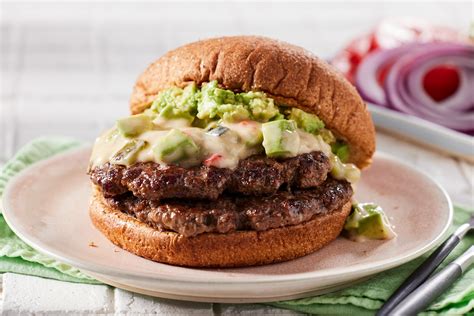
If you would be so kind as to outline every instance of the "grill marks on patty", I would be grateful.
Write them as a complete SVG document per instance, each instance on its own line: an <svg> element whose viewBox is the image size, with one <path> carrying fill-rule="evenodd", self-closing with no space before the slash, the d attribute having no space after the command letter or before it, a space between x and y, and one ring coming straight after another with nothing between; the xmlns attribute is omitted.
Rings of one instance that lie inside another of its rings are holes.
<svg viewBox="0 0 474 316"><path fill-rule="evenodd" d="M339 209L350 200L353 193L351 185L347 181L328 178L325 182L315 188L298 190L292 192L281 190L272 195L259 197L251 196L238 196L225 194L215 201L185 201L174 199L161 202L139 198L129 193L119 196L106 198L106 202L112 207L135 217L139 220L157 229L172 231L188 237L207 232L218 233L226 233L238 230L249 230L262 231L274 228L300 224L309 220L315 216Z"/></svg>
<svg viewBox="0 0 474 316"><path fill-rule="evenodd" d="M328 158L321 152L312 152L283 160L278 160L262 156L253 156L241 161L235 170L205 166L200 166L186 169L178 166L165 166L152 162L138 163L128 167L108 163L102 166L94 168L90 173L91 180L102 189L105 197L110 197L126 193L130 191L137 197L149 200L158 200L170 198L190 198L215 200L224 192L256 196L275 194L280 187L285 184L291 187L302 188L309 188L317 186L326 180L327 174L330 170L330 164Z"/></svg>

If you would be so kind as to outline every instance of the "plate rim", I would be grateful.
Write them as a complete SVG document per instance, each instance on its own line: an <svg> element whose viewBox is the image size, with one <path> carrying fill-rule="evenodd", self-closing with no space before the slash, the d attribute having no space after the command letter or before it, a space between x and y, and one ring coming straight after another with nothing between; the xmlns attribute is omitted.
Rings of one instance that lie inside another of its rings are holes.
<svg viewBox="0 0 474 316"><path fill-rule="evenodd" d="M179 300L198 302L225 303L236 304L259 303L274 302L284 300L291 300L304 298L312 296L327 294L336 291L341 290L347 287L361 283L371 278L373 276L366 276L361 278L335 283L326 287L316 288L308 291L286 292L282 295L258 296L226 296L213 296L201 295L181 294L171 291L170 292L152 289L145 287L137 287L137 285L116 280L108 276L98 275L90 273L96 279L106 284L134 292L150 296L157 297Z"/></svg>
<svg viewBox="0 0 474 316"><path fill-rule="evenodd" d="M90 143L66 151L35 163L27 167L10 179L3 193L1 204L3 210L2 214L11 230L23 241L36 250L59 261L70 265L81 270L87 270L101 274L125 278L136 278L140 279L173 282L200 283L205 282L209 284L249 284L280 283L300 281L310 281L322 278L333 278L337 276L366 275L373 274L399 266L426 253L440 243L447 234L453 219L453 207L452 202L447 192L438 182L425 172L417 169L412 165L384 152L376 151L374 158L386 159L399 164L423 176L434 184L446 201L448 206L448 217L443 227L436 237L424 246L408 254L367 263L361 263L347 267L332 268L314 271L277 275L258 275L250 280L237 277L222 279L204 280L200 278L180 277L180 275L170 275L150 273L124 272L107 265L92 263L82 260L71 259L55 252L54 247L49 246L26 235L16 226L14 215L9 213L10 205L8 200L15 183L34 169L40 168L66 156L77 154L81 151L90 150Z"/></svg>
<svg viewBox="0 0 474 316"><path fill-rule="evenodd" d="M387 132L407 139L413 142L419 143L432 149L445 154L453 155L467 161L474 162L472 155L472 150L467 149L474 145L474 137L458 131L453 130L422 118L404 113L369 102L367 102L368 108L376 127ZM400 128L401 125L405 128Z"/></svg>

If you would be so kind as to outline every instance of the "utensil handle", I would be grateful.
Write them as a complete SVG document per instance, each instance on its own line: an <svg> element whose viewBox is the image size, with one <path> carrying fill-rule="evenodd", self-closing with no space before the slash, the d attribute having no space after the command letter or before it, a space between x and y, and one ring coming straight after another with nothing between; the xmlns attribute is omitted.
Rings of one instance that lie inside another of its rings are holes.
<svg viewBox="0 0 474 316"><path fill-rule="evenodd" d="M429 306L432 301L439 296L457 279L462 275L462 269L457 263L451 263L444 269L428 280L422 285L390 312L390 315L398 316L409 315L415 315L422 311Z"/></svg>
<svg viewBox="0 0 474 316"><path fill-rule="evenodd" d="M446 240L404 281L404 282L392 295L376 314L378 316L389 315L390 311L394 308L404 299L429 277L429 276L458 244L461 238L455 234L453 234Z"/></svg>

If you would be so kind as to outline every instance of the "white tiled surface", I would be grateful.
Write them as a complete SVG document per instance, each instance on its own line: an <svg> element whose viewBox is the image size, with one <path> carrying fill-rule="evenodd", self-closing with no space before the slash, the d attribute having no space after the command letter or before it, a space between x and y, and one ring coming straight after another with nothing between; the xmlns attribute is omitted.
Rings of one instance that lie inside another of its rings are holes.
<svg viewBox="0 0 474 316"><path fill-rule="evenodd" d="M207 4L193 3L128 3L94 2L76 3L4 2L0 1L0 165L26 142L40 135L66 135L89 141L118 117L127 114L128 96L136 76L153 60L166 51L184 43L209 36L239 34L259 34L279 38L305 47L322 56L330 56L352 37L368 29L382 18L389 16L416 15L466 30L472 15L472 2L408 2L386 3L376 2L272 4L220 3ZM152 298L108 287L72 284L38 278L6 274L3 278L3 305L5 313L63 314L70 310L77 314L102 313L114 314L217 315L293 314L291 312L258 305L201 304ZM378 149L395 155L429 173L444 186L456 201L473 206L474 165L442 155L385 134L378 133Z"/></svg>
<svg viewBox="0 0 474 316"><path fill-rule="evenodd" d="M158 298L154 298L114 288L104 285L91 285L68 283L35 277L6 273L3 277L3 315L32 314L61 315L68 314L75 315L79 314L86 315L92 314L115 315L125 315L134 314L171 316L176 315L214 316L212 315L233 316L240 315L244 316L251 315L301 315L298 313L257 304L248 304L244 305L200 303L180 301Z"/></svg>
<svg viewBox="0 0 474 316"><path fill-rule="evenodd" d="M189 315L214 315L213 304L207 303L201 303L178 301L160 298L153 298L119 289L114 289L115 308L114 310L116 314L142 313L147 314L172 315L182 314Z"/></svg>
<svg viewBox="0 0 474 316"><path fill-rule="evenodd" d="M19 313L26 313L43 312L49 314L74 313L80 313L89 314L93 313L102 314L114 311L114 291L111 287L99 285L91 285L68 283L52 280L7 273L3 275L3 283L4 287L3 296L3 311L4 315L13 315Z"/></svg>

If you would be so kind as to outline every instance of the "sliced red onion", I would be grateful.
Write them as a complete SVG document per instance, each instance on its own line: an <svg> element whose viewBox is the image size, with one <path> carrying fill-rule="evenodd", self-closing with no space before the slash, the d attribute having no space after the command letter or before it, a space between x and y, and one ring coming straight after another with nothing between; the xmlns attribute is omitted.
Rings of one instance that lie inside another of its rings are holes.
<svg viewBox="0 0 474 316"><path fill-rule="evenodd" d="M358 89L364 99L373 103L386 107L390 107L399 111L420 117L450 128L468 133L474 131L474 46L465 44L445 43L413 43L393 49L378 51L367 56L359 67L355 81ZM426 92L423 86L423 79L426 73L434 67L447 64L455 66L459 70L460 78L460 83L455 93L441 102L434 101ZM390 65L383 88L378 81L379 71Z"/></svg>
<svg viewBox="0 0 474 316"><path fill-rule="evenodd" d="M438 43L431 43L429 44L421 44L415 51L405 55L398 60L392 67L389 72L386 79L384 88L388 103L392 107L400 111L420 117L444 126L460 131L468 132L474 130L474 111L469 111L472 107L471 89L474 85L471 74L474 70L474 47L460 44ZM455 94L446 100L450 106L444 107L442 102L438 103L432 101L428 102L422 97L425 93L422 83L423 76L419 74L416 82L413 78L410 83L410 74L419 69L425 69L425 72L435 65L429 63L432 59L437 59L455 66L461 70L461 83ZM455 105L449 103L451 98L455 97L458 94L459 103ZM429 64L430 68L426 67L425 64Z"/></svg>

